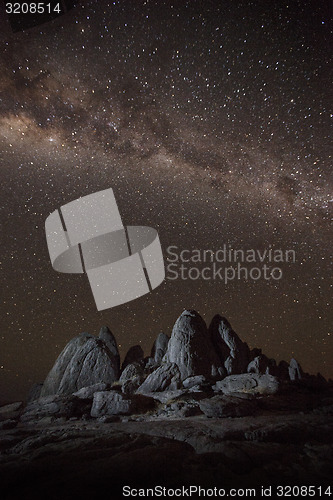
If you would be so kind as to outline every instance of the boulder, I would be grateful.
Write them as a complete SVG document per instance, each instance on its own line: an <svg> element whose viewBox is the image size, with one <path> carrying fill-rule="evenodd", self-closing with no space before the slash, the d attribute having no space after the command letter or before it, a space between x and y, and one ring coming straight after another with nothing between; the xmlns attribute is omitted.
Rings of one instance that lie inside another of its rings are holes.
<svg viewBox="0 0 333 500"><path fill-rule="evenodd" d="M224 394L242 393L257 394L275 394L279 388L279 380L274 376L267 374L262 375L260 374L251 373L247 374L241 374L228 376L222 380L217 382L213 388L216 391L222 392Z"/></svg>
<svg viewBox="0 0 333 500"><path fill-rule="evenodd" d="M82 388L99 383L111 384L118 378L119 371L115 356L111 353L110 349L104 340L84 333L69 342L56 361L53 367L49 373L43 385L41 392L41 397L57 394L71 394Z"/></svg>
<svg viewBox="0 0 333 500"><path fill-rule="evenodd" d="M153 345L151 352L151 358L153 358L155 363L160 364L164 355L165 355L168 345L170 338L169 336L162 332L157 336L157 337Z"/></svg>
<svg viewBox="0 0 333 500"><path fill-rule="evenodd" d="M97 418L107 415L129 415L135 413L143 413L155 409L156 404L153 399L139 395L134 395L130 397L116 391L110 391L106 391L94 393L94 398L91 410L91 416Z"/></svg>
<svg viewBox="0 0 333 500"><path fill-rule="evenodd" d="M95 393L91 410L91 416L96 418L101 417L105 415L128 415L133 412L135 406L133 400L120 393L116 391L103 391Z"/></svg>
<svg viewBox="0 0 333 500"><path fill-rule="evenodd" d="M110 351L114 359L113 358L113 363L115 367L116 371L116 375L118 379L120 372L120 357L116 340L114 336L110 330L107 326L102 326L99 333L99 338L103 340Z"/></svg>
<svg viewBox="0 0 333 500"><path fill-rule="evenodd" d="M110 384L102 383L98 383L96 384L81 388L80 390L72 394L74 396L80 399L93 399L94 393L97 392L109 390L112 386Z"/></svg>
<svg viewBox="0 0 333 500"><path fill-rule="evenodd" d="M121 384L121 392L124 394L130 395L135 393L140 386L142 382L142 378L136 377L135 378L127 380Z"/></svg>
<svg viewBox="0 0 333 500"><path fill-rule="evenodd" d="M130 364L135 363L143 364L144 357L144 353L140 345L136 345L129 348L131 349L128 350L123 362L122 367L122 373L126 367Z"/></svg>
<svg viewBox="0 0 333 500"><path fill-rule="evenodd" d="M63 417L67 419L81 416L86 413L89 413L91 404L89 404L73 396L51 395L52 396L43 397L29 403L25 409L21 416L21 421L24 422L38 420L47 417L57 417L55 418Z"/></svg>
<svg viewBox="0 0 333 500"><path fill-rule="evenodd" d="M181 385L180 376L180 372L177 365L174 363L163 363L162 365L150 374L140 386L137 391L138 394L146 394L155 392L168 391L172 391L178 389Z"/></svg>
<svg viewBox="0 0 333 500"><path fill-rule="evenodd" d="M298 362L297 363L296 359L292 358L289 365L289 377L291 381L295 381L300 380L302 379L304 374L302 369Z"/></svg>
<svg viewBox="0 0 333 500"><path fill-rule="evenodd" d="M185 310L177 320L173 328L171 337L163 361L177 364L181 375L181 379L184 380L190 376L203 375L209 377L214 376L221 376L223 372L221 364L219 359L215 352L214 348L209 336L205 322L196 311Z"/></svg>
<svg viewBox="0 0 333 500"><path fill-rule="evenodd" d="M123 371L119 379L121 383L138 378L139 379L143 379L144 374L142 365L136 362L127 365Z"/></svg>
<svg viewBox="0 0 333 500"><path fill-rule="evenodd" d="M270 359L266 356L262 354L257 356L248 364L247 371L249 373L265 374L266 373L274 375L277 375L277 371L276 363L274 359Z"/></svg>
<svg viewBox="0 0 333 500"><path fill-rule="evenodd" d="M204 375L198 375L196 376L189 377L183 381L183 387L189 389L193 387L198 386L200 387L209 385L209 383Z"/></svg>
<svg viewBox="0 0 333 500"><path fill-rule="evenodd" d="M209 334L218 356L228 375L233 374L237 374L246 372L249 363L251 359L250 350L247 344L241 341L237 334L235 333L227 319L219 315L215 315L209 327Z"/></svg>
<svg viewBox="0 0 333 500"><path fill-rule="evenodd" d="M220 396L218 395L214 397L201 400L199 403L200 410L209 418L216 418L239 417L247 416L255 414L257 409L257 405L255 401L250 399L242 399L237 397L231 396Z"/></svg>

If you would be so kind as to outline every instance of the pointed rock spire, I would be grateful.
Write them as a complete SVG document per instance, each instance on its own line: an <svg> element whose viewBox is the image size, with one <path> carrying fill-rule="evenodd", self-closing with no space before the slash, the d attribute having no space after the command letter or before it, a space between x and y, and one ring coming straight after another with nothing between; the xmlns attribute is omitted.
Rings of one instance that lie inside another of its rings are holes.
<svg viewBox="0 0 333 500"><path fill-rule="evenodd" d="M221 364L215 352L207 330L206 324L202 318L196 311L190 310L185 310L177 320L173 328L172 334L168 345L166 354L163 359L163 362L174 363L178 366L182 381L188 377L198 375L204 375L208 377L220 374Z"/></svg>
<svg viewBox="0 0 333 500"><path fill-rule="evenodd" d="M250 351L248 345L240 340L237 334L235 333L227 319L219 315L215 315L209 327L209 333L216 351L218 354L221 362L224 366L228 375L243 373L247 371L247 367L250 361Z"/></svg>

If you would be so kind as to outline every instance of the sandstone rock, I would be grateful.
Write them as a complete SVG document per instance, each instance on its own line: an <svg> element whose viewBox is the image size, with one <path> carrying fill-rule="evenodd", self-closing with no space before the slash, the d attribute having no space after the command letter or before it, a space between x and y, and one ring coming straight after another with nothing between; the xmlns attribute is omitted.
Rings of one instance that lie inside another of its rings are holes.
<svg viewBox="0 0 333 500"><path fill-rule="evenodd" d="M292 358L290 362L289 369L289 377L291 381L295 381L300 380L303 378L303 371L301 367L297 361L295 360L297 359Z"/></svg>
<svg viewBox="0 0 333 500"><path fill-rule="evenodd" d="M175 390L179 388L181 384L180 377L180 371L175 363L164 363L158 368L152 372L140 386L137 391L138 394L145 394L155 392Z"/></svg>
<svg viewBox="0 0 333 500"><path fill-rule="evenodd" d="M144 354L144 353L140 345L136 345L129 348L122 365L122 373L126 367L130 364L135 363L143 364Z"/></svg>
<svg viewBox="0 0 333 500"><path fill-rule="evenodd" d="M209 333L216 351L218 353L221 363L223 364L227 374L236 374L246 372L250 359L250 351L248 345L240 340L237 334L235 333L227 319L217 314L212 320L209 329Z"/></svg>
<svg viewBox="0 0 333 500"><path fill-rule="evenodd" d="M277 378L268 374L263 375L251 373L252 374L245 374L231 375L222 380L217 382L213 388L213 389L221 392L225 394L228 394L241 392L253 394L273 394L277 392L279 388L279 382Z"/></svg>
<svg viewBox="0 0 333 500"><path fill-rule="evenodd" d="M118 378L118 368L115 356L111 352L105 341L100 338L96 338L88 334L84 333L69 342L58 358L55 364L49 373L43 385L41 392L41 397L57 394L71 394L82 388L99 383L106 383L110 384Z"/></svg>
<svg viewBox="0 0 333 500"><path fill-rule="evenodd" d="M182 380L194 375L204 375L208 377L222 375L222 367L219 359L215 352L204 321L196 311L191 311L185 310L180 316L174 325L171 338L168 344L168 348L163 360L170 363L176 363L180 371Z"/></svg>
<svg viewBox="0 0 333 500"><path fill-rule="evenodd" d="M241 399L236 397L230 396L218 396L211 398L204 399L199 402L200 409L207 417L214 418L240 417L245 416L254 415L256 411L257 407L256 402L252 400Z"/></svg>
<svg viewBox="0 0 333 500"><path fill-rule="evenodd" d="M153 345L151 352L151 357L154 359L155 363L160 364L164 355L166 353L168 345L170 338L169 336L162 332L161 332L156 339Z"/></svg>
<svg viewBox="0 0 333 500"><path fill-rule="evenodd" d="M105 391L110 389L112 385L108 384L102 383L96 383L98 384L90 385L91 386L81 388L80 390L72 394L74 396L80 399L92 399L94 395L95 392Z"/></svg>

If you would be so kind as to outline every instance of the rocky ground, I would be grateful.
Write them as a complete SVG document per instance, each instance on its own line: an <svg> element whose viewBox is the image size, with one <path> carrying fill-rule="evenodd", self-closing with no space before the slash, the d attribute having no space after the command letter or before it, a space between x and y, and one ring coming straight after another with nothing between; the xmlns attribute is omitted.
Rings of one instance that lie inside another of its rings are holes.
<svg viewBox="0 0 333 500"><path fill-rule="evenodd" d="M103 327L98 338L84 333L72 340L60 355L43 384L34 387L26 403L20 402L0 408L0 485L2 499L51 499L96 498L101 495L111 498L122 498L121 490L124 485L139 487L197 485L209 487L257 487L278 484L327 486L333 475L333 386L321 377L305 374L296 360L279 364L263 355L259 349L251 349L240 340L225 318L216 315L208 329L199 314L185 310L176 323L170 338L162 333L157 337L150 356L145 358L139 345L130 349L121 367L116 341L108 328Z"/></svg>

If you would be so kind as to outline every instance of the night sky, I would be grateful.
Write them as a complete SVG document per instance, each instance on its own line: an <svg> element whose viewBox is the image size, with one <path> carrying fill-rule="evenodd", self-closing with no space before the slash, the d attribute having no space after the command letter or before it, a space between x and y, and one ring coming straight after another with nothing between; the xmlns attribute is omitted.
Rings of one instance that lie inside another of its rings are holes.
<svg viewBox="0 0 333 500"><path fill-rule="evenodd" d="M278 360L295 357L306 371L332 377L332 230L332 160L329 141L330 113L329 89L330 81L331 21L328 1L143 1L82 1L71 12L52 22L25 32L12 33L1 4L0 99L1 206L2 324L0 338L0 402L22 399L33 382L42 382L66 343L84 330L96 335L102 325L107 324L118 340L122 357L129 346L140 343L147 355L158 332L170 334L174 322L184 308L196 309L208 323L216 312L226 316L242 340ZM283 277L279 280L234 280L226 285L220 280L167 280L152 293L118 307L97 312L86 275L60 274L52 270L45 239L44 222L50 213L71 200L112 186L125 225L148 225L158 230L164 253L171 244L181 249L220 249L225 244L237 249L294 249L296 263L282 263Z"/></svg>

